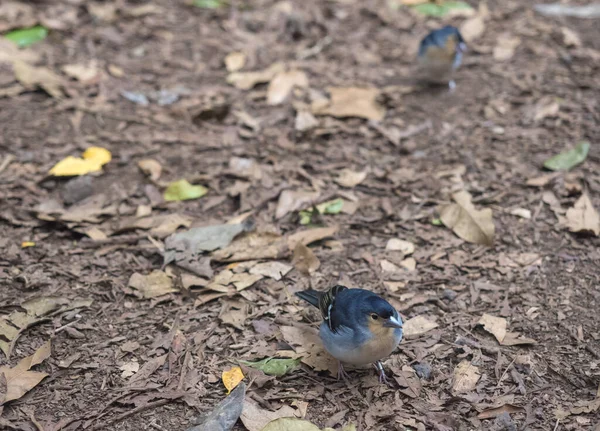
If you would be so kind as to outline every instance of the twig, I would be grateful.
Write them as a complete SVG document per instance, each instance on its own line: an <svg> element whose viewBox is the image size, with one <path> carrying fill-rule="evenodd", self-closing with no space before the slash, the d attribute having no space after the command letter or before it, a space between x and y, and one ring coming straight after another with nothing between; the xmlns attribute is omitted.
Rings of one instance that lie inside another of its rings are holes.
<svg viewBox="0 0 600 431"><path fill-rule="evenodd" d="M191 356L189 351L186 351L186 352L182 366L179 382L178 387L177 385L177 390L180 391L182 390L186 375L186 373L189 363Z"/></svg>
<svg viewBox="0 0 600 431"><path fill-rule="evenodd" d="M15 156L11 154L7 154L2 162L1 164L0 162L0 173L5 170L8 166L15 158Z"/></svg>
<svg viewBox="0 0 600 431"><path fill-rule="evenodd" d="M506 368L503 373L500 377L498 381L497 385L495 389L498 389L504 377L507 373L511 366L512 366L516 359L516 356L509 364Z"/></svg>
<svg viewBox="0 0 600 431"><path fill-rule="evenodd" d="M80 320L82 319L77 319L62 326L56 329L55 332L56 333L60 332L68 327L69 327L75 324Z"/></svg>
<svg viewBox="0 0 600 431"><path fill-rule="evenodd" d="M556 424L554 428L554 431L556 431L558 428L559 423L559 419L557 419Z"/></svg>

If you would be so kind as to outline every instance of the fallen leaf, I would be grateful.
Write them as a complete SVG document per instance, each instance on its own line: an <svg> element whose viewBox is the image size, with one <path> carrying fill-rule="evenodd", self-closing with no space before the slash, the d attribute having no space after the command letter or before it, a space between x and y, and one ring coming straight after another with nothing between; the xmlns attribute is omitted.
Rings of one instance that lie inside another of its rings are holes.
<svg viewBox="0 0 600 431"><path fill-rule="evenodd" d="M414 271L416 268L416 261L414 258L410 257L411 258L404 259L404 260L400 262L400 266L404 268L409 271Z"/></svg>
<svg viewBox="0 0 600 431"><path fill-rule="evenodd" d="M295 120L295 130L302 132L304 132L315 128L319 125L319 121L312 115L312 113L306 110L299 110L296 115Z"/></svg>
<svg viewBox="0 0 600 431"><path fill-rule="evenodd" d="M249 431L321 431L317 426L305 420L295 418L283 417L272 421L265 425L264 428L256 430L250 428Z"/></svg>
<svg viewBox="0 0 600 431"><path fill-rule="evenodd" d="M456 367L454 371L454 379L452 387L453 392L457 393L468 392L474 390L481 376L479 368L471 364L471 362L467 360L462 360Z"/></svg>
<svg viewBox="0 0 600 431"><path fill-rule="evenodd" d="M15 1L2 1L0 4L0 33L3 33L12 29L34 26L37 22L36 13L36 9L31 5Z"/></svg>
<svg viewBox="0 0 600 431"><path fill-rule="evenodd" d="M161 164L157 161L153 159L144 159L138 162L138 166L144 174L148 175L153 181L157 181L160 177L162 172L162 168Z"/></svg>
<svg viewBox="0 0 600 431"><path fill-rule="evenodd" d="M15 61L20 61L31 64L39 63L41 55L37 53L32 50L24 50L17 47L14 43L4 39L0 38L0 63L11 63Z"/></svg>
<svg viewBox="0 0 600 431"><path fill-rule="evenodd" d="M240 382L234 390L209 413L203 417L201 422L192 427L185 431L231 431L240 417L243 409L246 390L246 386L244 382Z"/></svg>
<svg viewBox="0 0 600 431"><path fill-rule="evenodd" d="M251 89L258 84L270 82L278 73L285 71L285 66L281 63L276 63L266 69L261 71L241 72L236 72L230 73L227 77L227 82L239 89L246 90Z"/></svg>
<svg viewBox="0 0 600 431"><path fill-rule="evenodd" d="M129 387L139 385L140 382L144 382L158 370L164 366L167 358L169 355L168 353L163 355L153 358L147 361L141 368L138 372L131 377L128 383Z"/></svg>
<svg viewBox="0 0 600 431"><path fill-rule="evenodd" d="M565 218L564 223L571 232L593 233L597 237L600 233L600 216L586 193L584 193L575 203L574 207L568 209Z"/></svg>
<svg viewBox="0 0 600 431"><path fill-rule="evenodd" d="M128 286L138 291L143 298L149 299L176 292L179 292L173 285L173 280L164 271L154 270L149 275L144 275L137 273L132 274L128 282Z"/></svg>
<svg viewBox="0 0 600 431"><path fill-rule="evenodd" d="M531 108L530 112L530 116L537 122L547 118L557 117L560 109L560 105L555 97L543 97Z"/></svg>
<svg viewBox="0 0 600 431"><path fill-rule="evenodd" d="M409 241L402 240L397 238L392 238L388 240L386 246L386 250L395 251L400 251L406 256L411 254L415 251L415 247L413 243Z"/></svg>
<svg viewBox="0 0 600 431"><path fill-rule="evenodd" d="M51 175L58 176L75 176L84 175L93 172L97 172L102 170L102 166L111 161L112 157L111 153L106 149L99 147L90 147L82 154L82 158L78 158L71 156L69 156L56 164L49 172Z"/></svg>
<svg viewBox="0 0 600 431"><path fill-rule="evenodd" d="M29 241L25 241L21 243L21 248L24 248L33 247L37 244L35 242Z"/></svg>
<svg viewBox="0 0 600 431"><path fill-rule="evenodd" d="M288 255L287 244L284 238L277 234L268 232L251 232L240 236L228 246L212 253L212 260L222 262L235 262L251 260L276 259Z"/></svg>
<svg viewBox="0 0 600 431"><path fill-rule="evenodd" d="M48 68L32 66L20 60L15 60L12 62L16 79L27 89L32 90L40 88L47 92L51 96L57 98L63 98L63 93L62 88L64 85L63 79Z"/></svg>
<svg viewBox="0 0 600 431"><path fill-rule="evenodd" d="M289 271L291 271L292 267L282 262L273 261L271 262L267 262L259 263L250 268L249 273L251 274L260 275L274 279L278 281L282 279Z"/></svg>
<svg viewBox="0 0 600 431"><path fill-rule="evenodd" d="M232 288L229 286L234 286L233 292L238 292L251 286L264 277L259 274L250 274L245 272L239 273L233 273L230 269L226 269L217 274L213 280L208 284L206 285L206 289L208 289L223 293L228 293L232 292Z"/></svg>
<svg viewBox="0 0 600 431"><path fill-rule="evenodd" d="M469 242L491 246L493 244L495 228L492 218L492 213L491 209L476 210L471 201L471 195L465 191L460 191L451 195L456 203L445 206L440 210L440 218L444 225L453 230L457 236Z"/></svg>
<svg viewBox="0 0 600 431"><path fill-rule="evenodd" d="M268 375L280 377L283 376L296 368L300 362L300 359L292 359L270 358L266 358L259 361L254 362L250 361L239 360L239 362L247 366L258 369L262 371Z"/></svg>
<svg viewBox="0 0 600 431"><path fill-rule="evenodd" d="M561 174L557 173L550 173L552 174L543 175L541 176L528 179L526 183L527 186L538 187L542 187L546 185L551 181L556 178Z"/></svg>
<svg viewBox="0 0 600 431"><path fill-rule="evenodd" d="M306 275L312 275L320 266L320 261L315 255L312 250L305 245L299 242L294 249L292 261L293 264L298 271Z"/></svg>
<svg viewBox="0 0 600 431"><path fill-rule="evenodd" d="M517 37L513 37L508 34L504 34L496 37L497 43L493 50L493 56L495 60L500 61L504 61L508 60L513 57L515 51L517 47L521 44L521 40Z"/></svg>
<svg viewBox="0 0 600 431"><path fill-rule="evenodd" d="M224 60L226 68L228 72L236 72L242 69L246 62L246 55L242 52L231 52L226 56Z"/></svg>
<svg viewBox="0 0 600 431"><path fill-rule="evenodd" d="M231 368L222 372L222 381L224 385L227 390L227 394L229 394L244 378L243 372L239 366L235 366Z"/></svg>
<svg viewBox="0 0 600 431"><path fill-rule="evenodd" d="M6 366L0 367L0 375L4 375L6 382L6 392L1 402L4 403L21 398L24 395L40 383L49 374L41 372L30 371L30 368L41 363L51 355L51 342L47 341L32 355L24 358L13 368Z"/></svg>
<svg viewBox="0 0 600 431"><path fill-rule="evenodd" d="M331 98L326 104L313 104L312 109L312 113L316 115L329 115L340 118L353 117L363 118L375 121L380 121L384 119L386 113L385 109L377 100L380 96L380 91L375 88L337 87L328 88Z"/></svg>
<svg viewBox="0 0 600 431"><path fill-rule="evenodd" d="M380 263L381 268L384 273L401 273L405 271L399 266L387 260L383 259Z"/></svg>
<svg viewBox="0 0 600 431"><path fill-rule="evenodd" d="M582 45L581 39L578 34L574 31L566 27L562 27L560 31L562 36L564 45L567 47L581 47Z"/></svg>
<svg viewBox="0 0 600 431"><path fill-rule="evenodd" d="M279 356L286 356L294 358L301 358L301 362L311 367L316 371L329 371L331 375L336 375L337 371L337 361L325 351L316 329L310 327L282 326L279 328L286 343L290 345L294 350L290 356L290 350L278 352Z"/></svg>
<svg viewBox="0 0 600 431"><path fill-rule="evenodd" d="M516 332L507 332L507 333L503 340L502 345L509 346L522 345L537 344L537 342L530 338L524 337L520 334Z"/></svg>
<svg viewBox="0 0 600 431"><path fill-rule="evenodd" d="M225 0L193 0L192 5L199 8L212 9L217 9L223 6L223 4Z"/></svg>
<svg viewBox="0 0 600 431"><path fill-rule="evenodd" d="M47 37L48 31L47 29L41 26L36 26L30 28L15 30L5 34L4 37L14 43L20 48L24 48L31 45L35 43L43 40Z"/></svg>
<svg viewBox="0 0 600 431"><path fill-rule="evenodd" d="M584 161L587 157L590 147L590 142L584 141L579 143L576 147L552 157L544 162L544 168L555 171L564 170L569 170Z"/></svg>
<svg viewBox="0 0 600 431"><path fill-rule="evenodd" d="M292 70L278 73L270 82L267 91L267 104L272 105L278 105L284 102L295 87L308 87L308 79L305 73L299 70Z"/></svg>
<svg viewBox="0 0 600 431"><path fill-rule="evenodd" d="M507 322L505 318L498 317L485 313L478 322L479 325L482 325L485 330L495 336L495 337L499 343L502 343L506 335L507 331Z"/></svg>
<svg viewBox="0 0 600 431"><path fill-rule="evenodd" d="M463 22L460 28L460 32L464 39L467 43L471 42L477 39L484 33L485 27L485 23L483 17L479 15L477 15Z"/></svg>
<svg viewBox="0 0 600 431"><path fill-rule="evenodd" d="M419 336L439 326L438 324L430 320L426 317L422 315L419 315L405 321L403 325L403 330L405 338L415 337Z"/></svg>
<svg viewBox="0 0 600 431"><path fill-rule="evenodd" d="M332 227L327 227L310 229L297 232L291 235L287 238L287 242L289 249L293 251L299 243L306 245L331 237L339 230L339 226L330 226Z"/></svg>
<svg viewBox="0 0 600 431"><path fill-rule="evenodd" d="M249 308L247 303L239 301L224 301L222 307L221 311L219 314L219 319L224 323L232 326L240 330L243 330L249 312Z"/></svg>
<svg viewBox="0 0 600 431"><path fill-rule="evenodd" d="M120 366L119 369L122 371L121 376L123 378L128 378L132 376L139 371L140 366L138 362L136 361L130 361Z"/></svg>
<svg viewBox="0 0 600 431"><path fill-rule="evenodd" d="M335 182L343 187L352 188L356 186L365 180L367 176L367 172L365 171L361 172L355 171L348 169L344 169L339 172L337 178L334 179Z"/></svg>
<svg viewBox="0 0 600 431"><path fill-rule="evenodd" d="M246 179L259 180L262 178L262 171L260 165L254 159L248 158L232 157L229 161L229 169L233 175Z"/></svg>
<svg viewBox="0 0 600 431"><path fill-rule="evenodd" d="M203 196L208 192L207 188L201 185L194 185L190 184L186 179L182 179L177 181L176 181L169 184L163 195L165 201L178 201L195 199L199 198Z"/></svg>
<svg viewBox="0 0 600 431"><path fill-rule="evenodd" d="M252 401L246 400L240 418L245 427L249 431L261 431L271 422L280 418L294 417L296 410L289 406L285 405L275 411L266 410L261 408ZM293 431L293 428L286 428L281 431Z"/></svg>
<svg viewBox="0 0 600 431"><path fill-rule="evenodd" d="M66 65L62 67L63 72L70 77L75 79L85 84L95 83L100 77L100 71L94 62L87 64L72 64Z"/></svg>
<svg viewBox="0 0 600 431"><path fill-rule="evenodd" d="M289 213L304 208L319 198L319 192L297 191L285 190L281 192L276 210L276 219L280 219Z"/></svg>

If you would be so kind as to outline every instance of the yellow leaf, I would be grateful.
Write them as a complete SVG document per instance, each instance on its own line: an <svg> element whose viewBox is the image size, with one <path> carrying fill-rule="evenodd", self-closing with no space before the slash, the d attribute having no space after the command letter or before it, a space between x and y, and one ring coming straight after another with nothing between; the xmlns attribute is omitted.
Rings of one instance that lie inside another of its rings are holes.
<svg viewBox="0 0 600 431"><path fill-rule="evenodd" d="M56 176L73 176L84 175L88 173L100 171L103 165L109 162L112 157L110 152L104 148L96 147L91 147L86 150L80 158L69 156L59 162L50 170L50 174Z"/></svg>
<svg viewBox="0 0 600 431"><path fill-rule="evenodd" d="M21 245L22 248L32 247L36 245L36 243L31 241L23 241Z"/></svg>
<svg viewBox="0 0 600 431"><path fill-rule="evenodd" d="M244 376L240 367L236 366L228 370L223 371L222 375L222 379L223 383L227 390L228 395L244 378Z"/></svg>

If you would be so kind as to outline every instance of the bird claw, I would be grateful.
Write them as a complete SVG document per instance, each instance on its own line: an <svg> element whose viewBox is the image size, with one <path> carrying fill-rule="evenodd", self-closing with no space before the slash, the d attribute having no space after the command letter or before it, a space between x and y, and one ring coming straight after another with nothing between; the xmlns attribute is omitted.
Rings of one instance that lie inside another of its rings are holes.
<svg viewBox="0 0 600 431"><path fill-rule="evenodd" d="M349 376L344 369L342 364L339 360L338 362L338 370L337 379L340 380L341 378L347 382L348 382L349 378Z"/></svg>
<svg viewBox="0 0 600 431"><path fill-rule="evenodd" d="M449 86L449 92L454 92L456 88L456 84L454 80L450 80L448 84Z"/></svg>
<svg viewBox="0 0 600 431"><path fill-rule="evenodd" d="M390 387L392 387L393 386L391 382L387 377L384 370L382 363L378 361L374 364L379 376L379 383L381 384L385 384Z"/></svg>

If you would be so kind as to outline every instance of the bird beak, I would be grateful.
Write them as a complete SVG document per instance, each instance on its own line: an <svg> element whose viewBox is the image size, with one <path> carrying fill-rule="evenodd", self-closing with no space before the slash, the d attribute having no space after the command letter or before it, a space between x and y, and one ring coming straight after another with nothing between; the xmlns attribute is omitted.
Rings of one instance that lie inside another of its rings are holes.
<svg viewBox="0 0 600 431"><path fill-rule="evenodd" d="M467 51L467 47L465 43L463 42L462 42L458 44L458 51L462 53Z"/></svg>
<svg viewBox="0 0 600 431"><path fill-rule="evenodd" d="M403 324L401 320L393 316L386 320L383 325L384 327L397 328L402 328L403 326Z"/></svg>

